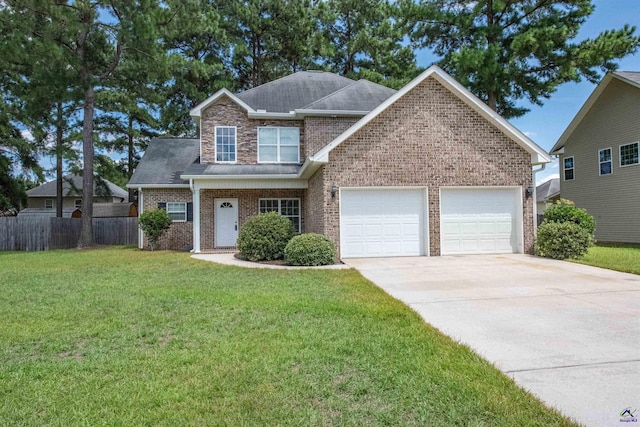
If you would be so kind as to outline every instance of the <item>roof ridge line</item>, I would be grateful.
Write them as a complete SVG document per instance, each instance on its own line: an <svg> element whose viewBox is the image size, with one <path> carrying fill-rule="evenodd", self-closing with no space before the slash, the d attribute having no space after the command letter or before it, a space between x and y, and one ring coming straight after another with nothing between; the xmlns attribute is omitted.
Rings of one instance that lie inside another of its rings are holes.
<svg viewBox="0 0 640 427"><path fill-rule="evenodd" d="M315 100L301 108L299 109L303 110L312 105L328 98L346 89L358 84L361 80L357 80L359 81L354 81L346 86L343 87L320 98Z"/></svg>

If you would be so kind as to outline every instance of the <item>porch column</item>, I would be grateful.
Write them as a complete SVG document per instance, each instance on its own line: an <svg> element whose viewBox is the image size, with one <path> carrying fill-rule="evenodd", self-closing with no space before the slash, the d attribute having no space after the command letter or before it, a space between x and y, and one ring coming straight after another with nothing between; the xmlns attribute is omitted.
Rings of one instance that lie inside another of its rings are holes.
<svg viewBox="0 0 640 427"><path fill-rule="evenodd" d="M200 242L200 187L198 183L194 181L193 192L193 253L201 253Z"/></svg>

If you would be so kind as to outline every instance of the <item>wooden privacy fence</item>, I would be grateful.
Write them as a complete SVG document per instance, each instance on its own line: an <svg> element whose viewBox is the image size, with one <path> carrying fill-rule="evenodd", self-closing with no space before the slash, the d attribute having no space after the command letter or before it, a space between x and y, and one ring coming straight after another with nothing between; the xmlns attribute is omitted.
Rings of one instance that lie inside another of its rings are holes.
<svg viewBox="0 0 640 427"><path fill-rule="evenodd" d="M54 249L63 249L76 247L79 239L82 219L49 217L42 218L18 217L0 217L0 251L40 251ZM93 224L94 242L99 245L138 245L138 230L137 217L117 217L115 218L93 218Z"/></svg>

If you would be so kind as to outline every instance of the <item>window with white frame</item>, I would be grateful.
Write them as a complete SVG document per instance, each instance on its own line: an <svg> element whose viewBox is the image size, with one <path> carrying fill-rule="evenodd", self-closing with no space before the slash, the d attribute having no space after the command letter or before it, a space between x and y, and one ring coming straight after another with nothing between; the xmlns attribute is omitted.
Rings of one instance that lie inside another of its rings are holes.
<svg viewBox="0 0 640 427"><path fill-rule="evenodd" d="M575 179L574 178L574 157L572 156L564 158L563 162L564 170L564 180L566 181Z"/></svg>
<svg viewBox="0 0 640 427"><path fill-rule="evenodd" d="M259 212L263 213L275 211L288 218L291 220L297 233L300 233L301 228L300 199L273 199L270 198L266 199L259 199Z"/></svg>
<svg viewBox="0 0 640 427"><path fill-rule="evenodd" d="M175 222L182 222L187 221L187 202L166 202L166 210L171 220Z"/></svg>
<svg viewBox="0 0 640 427"><path fill-rule="evenodd" d="M75 199L74 204L74 205L76 209L80 209L82 206L82 199Z"/></svg>
<svg viewBox="0 0 640 427"><path fill-rule="evenodd" d="M602 177L602 175L607 175L612 174L612 152L611 148L607 148L599 150L599 173Z"/></svg>
<svg viewBox="0 0 640 427"><path fill-rule="evenodd" d="M53 209L53 200L51 199L45 199L44 204L46 209Z"/></svg>
<svg viewBox="0 0 640 427"><path fill-rule="evenodd" d="M300 159L299 153L300 149L300 143L299 128L295 127L258 127L258 163L299 163Z"/></svg>
<svg viewBox="0 0 640 427"><path fill-rule="evenodd" d="M216 157L216 162L235 163L236 161L236 127L229 127L217 126L215 129Z"/></svg>
<svg viewBox="0 0 640 427"><path fill-rule="evenodd" d="M629 143L631 144L620 145L620 166L627 166L634 165L639 163L639 142Z"/></svg>

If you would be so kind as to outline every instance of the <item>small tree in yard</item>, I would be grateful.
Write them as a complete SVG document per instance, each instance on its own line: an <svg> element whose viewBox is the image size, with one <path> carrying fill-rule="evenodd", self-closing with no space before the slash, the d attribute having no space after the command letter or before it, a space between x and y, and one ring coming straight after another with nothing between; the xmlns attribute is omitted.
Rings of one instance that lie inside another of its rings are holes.
<svg viewBox="0 0 640 427"><path fill-rule="evenodd" d="M138 221L139 225L149 242L150 249L153 251L157 246L159 239L164 235L171 225L172 222L166 210L162 209L153 210L147 211L141 214Z"/></svg>
<svg viewBox="0 0 640 427"><path fill-rule="evenodd" d="M576 207L573 202L562 198L545 211L543 221L539 228L535 248L536 255L556 259L579 258L585 255L594 242L595 219L583 209Z"/></svg>

